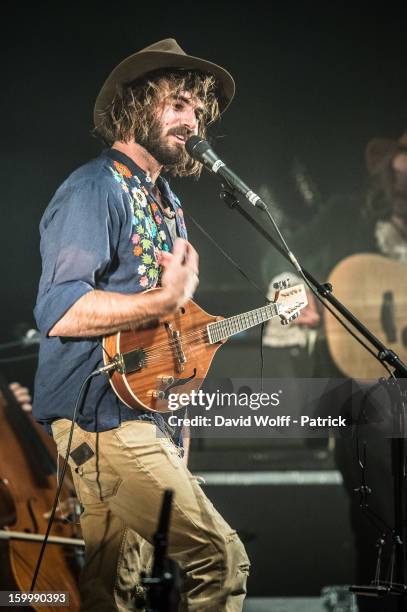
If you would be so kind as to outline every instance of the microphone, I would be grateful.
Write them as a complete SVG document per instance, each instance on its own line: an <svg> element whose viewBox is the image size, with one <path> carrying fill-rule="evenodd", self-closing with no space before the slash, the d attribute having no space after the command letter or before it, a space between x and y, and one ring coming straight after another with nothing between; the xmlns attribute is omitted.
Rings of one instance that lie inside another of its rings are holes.
<svg viewBox="0 0 407 612"><path fill-rule="evenodd" d="M252 191L218 156L206 140L196 135L189 138L185 144L185 148L191 157L200 162L213 173L218 175L234 190L246 197L252 205L265 210L267 209L266 205L257 194Z"/></svg>

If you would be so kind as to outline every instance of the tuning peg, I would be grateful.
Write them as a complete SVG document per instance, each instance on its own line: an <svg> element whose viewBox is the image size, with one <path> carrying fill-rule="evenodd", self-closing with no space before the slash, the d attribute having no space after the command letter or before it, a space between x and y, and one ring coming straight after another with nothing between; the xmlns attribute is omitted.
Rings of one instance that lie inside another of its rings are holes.
<svg viewBox="0 0 407 612"><path fill-rule="evenodd" d="M278 281L277 281L278 282L273 283L273 288L277 290L280 290L288 288L290 286L290 282L289 278Z"/></svg>

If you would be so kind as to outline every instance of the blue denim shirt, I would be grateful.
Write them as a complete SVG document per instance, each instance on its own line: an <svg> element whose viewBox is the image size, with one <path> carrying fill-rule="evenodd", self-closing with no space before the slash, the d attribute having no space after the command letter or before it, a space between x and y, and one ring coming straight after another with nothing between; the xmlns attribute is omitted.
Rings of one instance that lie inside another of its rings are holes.
<svg viewBox="0 0 407 612"><path fill-rule="evenodd" d="M168 229L152 192L153 185L150 179L127 155L110 148L74 172L59 188L46 210L40 223L41 251L43 267L35 310L35 316L41 335L38 368L35 381L33 415L49 429L51 421L60 418L72 418L75 400L84 379L94 370L103 365L101 339L96 337L82 338L48 337L49 330L81 296L95 289L130 294L143 291L159 284L160 272L156 256L159 250L171 250L172 242ZM90 431L102 431L118 427L122 421L134 419L156 419L159 425L161 417L147 411L133 410L124 405L114 393L107 378L102 375L92 379L85 390L77 422L84 429ZM162 199L176 213L177 235L187 238L181 205L164 178L159 177L157 183Z"/></svg>

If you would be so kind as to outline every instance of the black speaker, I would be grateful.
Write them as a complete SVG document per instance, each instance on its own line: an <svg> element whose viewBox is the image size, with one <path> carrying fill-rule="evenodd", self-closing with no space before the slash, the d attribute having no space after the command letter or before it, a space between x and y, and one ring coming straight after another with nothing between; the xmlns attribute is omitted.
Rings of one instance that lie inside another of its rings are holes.
<svg viewBox="0 0 407 612"><path fill-rule="evenodd" d="M348 500L338 472L243 472L240 477L246 484L239 484L239 473L206 473L207 483L204 487L205 492L230 525L237 530L246 547L252 565L248 594L252 597L318 596L325 585L350 584L354 581L354 553L353 540L348 517Z"/></svg>

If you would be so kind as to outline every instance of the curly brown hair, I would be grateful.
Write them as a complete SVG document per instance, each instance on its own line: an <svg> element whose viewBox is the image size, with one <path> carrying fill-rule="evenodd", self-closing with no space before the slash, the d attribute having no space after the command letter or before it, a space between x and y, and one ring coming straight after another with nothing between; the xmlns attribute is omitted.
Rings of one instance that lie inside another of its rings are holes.
<svg viewBox="0 0 407 612"><path fill-rule="evenodd" d="M188 91L193 99L199 99L203 104L203 112L199 119L198 134L205 139L206 133L206 127L218 119L220 115L216 89L216 79L211 75L194 70L166 70L155 71L131 83L119 87L111 103L101 114L101 119L96 132L109 147L116 141L127 142L133 138L137 141L145 141L155 119L155 111L159 103L169 96L173 97L179 95L183 91ZM163 168L174 176L200 175L202 168L202 164L194 160L185 152L179 164Z"/></svg>
<svg viewBox="0 0 407 612"><path fill-rule="evenodd" d="M375 221L381 219L388 219L391 215L393 210L394 182L394 172L392 164L395 157L401 153L407 154L407 147L403 145L399 145L392 148L384 158L379 169L371 178L368 185L365 206L363 211L365 216L370 219Z"/></svg>

